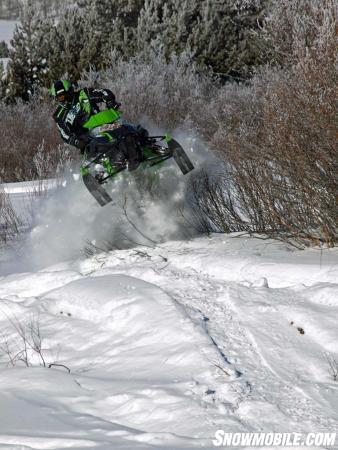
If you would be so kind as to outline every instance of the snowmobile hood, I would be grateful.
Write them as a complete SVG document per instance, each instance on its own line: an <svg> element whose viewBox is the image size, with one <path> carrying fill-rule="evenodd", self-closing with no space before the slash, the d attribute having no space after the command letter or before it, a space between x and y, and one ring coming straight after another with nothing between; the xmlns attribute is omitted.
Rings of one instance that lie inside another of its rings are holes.
<svg viewBox="0 0 338 450"><path fill-rule="evenodd" d="M115 121L121 117L121 113L114 109L106 109L108 110L101 111L95 114L88 119L83 125L84 128L91 129L98 126L114 122Z"/></svg>

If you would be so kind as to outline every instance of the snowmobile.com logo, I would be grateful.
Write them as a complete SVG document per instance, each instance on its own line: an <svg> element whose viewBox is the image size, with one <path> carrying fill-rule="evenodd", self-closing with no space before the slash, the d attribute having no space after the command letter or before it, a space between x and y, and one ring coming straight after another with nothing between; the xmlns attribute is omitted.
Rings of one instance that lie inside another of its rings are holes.
<svg viewBox="0 0 338 450"><path fill-rule="evenodd" d="M261 432L257 433L231 433L220 430L216 430L215 437L212 442L215 447L245 447L249 446L256 447L289 447L298 446L309 447L313 446L317 447L324 446L334 446L336 437L336 433L281 433L273 432L265 433Z"/></svg>

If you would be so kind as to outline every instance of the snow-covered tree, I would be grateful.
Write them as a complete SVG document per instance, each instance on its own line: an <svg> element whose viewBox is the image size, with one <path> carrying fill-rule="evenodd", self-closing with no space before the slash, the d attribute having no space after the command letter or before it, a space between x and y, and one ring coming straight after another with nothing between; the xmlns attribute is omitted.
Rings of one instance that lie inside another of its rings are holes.
<svg viewBox="0 0 338 450"><path fill-rule="evenodd" d="M73 78L78 79L83 71L90 68L99 69L106 68L110 63L110 54L113 49L120 55L129 56L133 54L134 30L137 25L138 16L144 0L100 0L77 0L74 6L65 11L51 31L49 64L51 77L55 79L67 72Z"/></svg>
<svg viewBox="0 0 338 450"><path fill-rule="evenodd" d="M247 68L258 63L260 55L258 43L254 31L258 29L266 0L248 0L239 4L231 0L169 0L165 2L158 0L146 0L139 19L137 33L137 41L138 51L147 52L148 47L160 47L167 56L190 49L199 63L211 67L214 71L226 76L242 76L247 74Z"/></svg>
<svg viewBox="0 0 338 450"><path fill-rule="evenodd" d="M0 18L9 19L13 19L18 17L19 16L19 12L22 5L20 0L0 0Z"/></svg>
<svg viewBox="0 0 338 450"><path fill-rule="evenodd" d="M7 58L9 53L9 50L7 45L5 41L0 41L0 58Z"/></svg>
<svg viewBox="0 0 338 450"><path fill-rule="evenodd" d="M41 12L43 16L47 17L59 17L61 13L63 8L67 6L71 6L74 2L71 0L34 0L34 7ZM26 7L30 0L0 0L0 18L7 19L18 19L24 8Z"/></svg>
<svg viewBox="0 0 338 450"><path fill-rule="evenodd" d="M3 63L0 59L0 101L5 95L6 85L5 76L5 72Z"/></svg>
<svg viewBox="0 0 338 450"><path fill-rule="evenodd" d="M135 50L135 32L138 22L140 12L144 4L144 0L116 0L113 2L110 0L96 0L92 5L93 13L96 20L95 25L96 31L99 35L101 44L102 54L107 57L112 50L124 56L129 56L133 54ZM104 61L100 66L105 66Z"/></svg>
<svg viewBox="0 0 338 450"><path fill-rule="evenodd" d="M159 0L146 0L143 8L140 13L137 30L137 47L138 51L146 55L149 49L161 49L167 57L174 53L180 53L187 49L187 44L188 38L196 22L198 14L200 0L170 0L166 2L162 2Z"/></svg>
<svg viewBox="0 0 338 450"><path fill-rule="evenodd" d="M45 37L48 27L46 21L43 21L40 12L35 9L30 3L21 19L21 23L16 26L11 43L11 48L9 52L9 60L7 68L7 81L8 85L6 94L10 97L20 97L27 101L37 86L42 84L48 72L47 65L48 46Z"/></svg>
<svg viewBox="0 0 338 450"><path fill-rule="evenodd" d="M260 62L260 42L255 33L258 29L258 25L261 20L265 4L264 0L260 1L254 0L239 4L230 0L206 0L201 3L200 15L197 26L194 27L188 41L189 45L195 50L197 61L212 67L214 71L219 73L226 77L230 76L236 78L246 76L251 67L258 65Z"/></svg>
<svg viewBox="0 0 338 450"><path fill-rule="evenodd" d="M82 69L80 65L80 54L85 44L84 41L84 25L81 13L68 8L58 22L50 31L49 39L50 43L49 56L48 61L51 79L59 79L63 74L68 73L70 77L76 79L80 76Z"/></svg>
<svg viewBox="0 0 338 450"><path fill-rule="evenodd" d="M80 79L82 71L106 69L111 63L111 53L125 60L136 55L148 59L155 50L164 55L168 62L172 55L179 55L188 51L200 66L209 67L215 72L227 77L247 77L250 72L250 68L260 63L260 49L257 43L257 30L265 2L274 0L246 0L241 2L229 0L138 0L75 0L69 4L67 8L62 7L64 0L38 0L39 12L32 6L33 0L29 0L22 19L14 34L7 80L9 96L19 96L27 100L35 85L49 85L51 81L57 79L66 74L74 80Z"/></svg>

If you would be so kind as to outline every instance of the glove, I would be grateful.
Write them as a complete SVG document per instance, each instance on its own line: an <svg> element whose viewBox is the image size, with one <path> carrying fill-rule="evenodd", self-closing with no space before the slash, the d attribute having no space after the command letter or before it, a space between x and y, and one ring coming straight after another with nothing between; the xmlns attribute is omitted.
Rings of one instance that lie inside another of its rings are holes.
<svg viewBox="0 0 338 450"><path fill-rule="evenodd" d="M106 103L107 107L110 108L118 110L121 105L121 103L116 102L115 98L113 101L110 101Z"/></svg>
<svg viewBox="0 0 338 450"><path fill-rule="evenodd" d="M88 138L85 136L80 136L79 138L75 138L74 140L74 144L72 144L81 150L79 151L83 154L88 143Z"/></svg>

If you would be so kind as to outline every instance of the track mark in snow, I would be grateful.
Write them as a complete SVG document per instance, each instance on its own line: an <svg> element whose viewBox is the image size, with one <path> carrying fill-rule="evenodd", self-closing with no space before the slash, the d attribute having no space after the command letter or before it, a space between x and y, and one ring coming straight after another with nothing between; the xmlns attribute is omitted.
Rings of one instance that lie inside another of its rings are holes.
<svg viewBox="0 0 338 450"><path fill-rule="evenodd" d="M292 378L296 376L293 365L289 367L291 377L285 376L276 371L265 356L261 346L257 344L243 318L249 314L238 306L250 302L251 297L256 299L254 316L262 318L259 326L269 328L269 323L264 323L268 314L278 314L278 305L281 298L287 298L291 293L286 288L268 290L268 282L225 282L210 277L209 273L184 265L180 267L179 260L175 256L175 261L161 249L170 264L161 268L155 249L153 256L149 249L147 260L134 260L130 273L139 278L153 282L164 289L173 299L185 309L194 323L198 323L204 329L219 352L219 360L210 360L211 367L220 362L233 375L229 378L220 370L217 377L223 377L223 386L215 379L216 388L210 389L208 395L202 396L203 401L221 407L223 403L228 405L226 415L233 414L249 430L270 429L290 431L297 423L298 429L311 430L315 429L326 430L334 430L337 423L324 406L316 401L316 396L311 395ZM270 269L274 274L275 263L260 264L260 276L267 269L267 280ZM261 290L271 293L271 297L267 301L258 298ZM281 343L263 344L278 352L282 344L281 334ZM279 337L278 320L270 330ZM279 364L287 364L287 359L283 362L284 354ZM127 269L120 262L119 268ZM247 266L243 273L248 272L249 262ZM115 270L108 267L104 271ZM186 250L181 249L182 256ZM275 297L279 291L280 297Z"/></svg>
<svg viewBox="0 0 338 450"><path fill-rule="evenodd" d="M282 254L284 264L282 270L271 256L261 257L267 247L248 256L249 240L229 240L223 237L182 243L170 243L154 249L117 251L82 261L62 264L34 274L0 278L0 292L4 299L0 327L9 330L7 309L23 320L30 313L39 314L47 350L60 346L60 361L71 368L71 373L40 367L0 369L1 394L0 403L8 402L9 408L0 409L0 430L7 439L15 433L17 439L47 439L25 444L37 448L46 444L48 437L62 440L59 448L76 445L77 437L101 450L168 448L172 449L213 448L211 440L217 429L236 431L335 431L338 401L334 401L337 391L317 355L324 349L335 356L337 306L334 296L335 284L332 274L324 265L318 269L307 262L308 252L297 254L289 264L290 255ZM305 261L303 269L298 270L298 260ZM302 327L306 332L300 336L297 327ZM36 434L36 422L42 431ZM324 285L316 285L319 278Z"/></svg>

